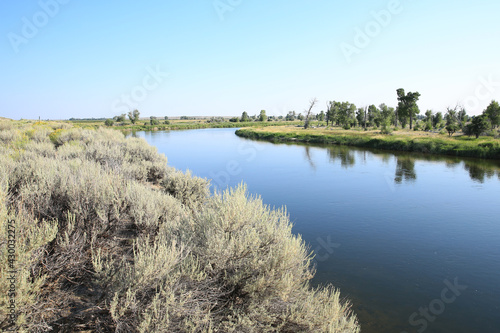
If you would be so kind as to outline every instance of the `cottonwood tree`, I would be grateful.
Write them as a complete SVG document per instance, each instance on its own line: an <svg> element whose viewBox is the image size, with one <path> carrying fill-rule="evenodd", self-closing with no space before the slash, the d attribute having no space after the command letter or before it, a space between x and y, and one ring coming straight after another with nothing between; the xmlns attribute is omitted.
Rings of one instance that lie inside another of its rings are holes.
<svg viewBox="0 0 500 333"><path fill-rule="evenodd" d="M267 121L267 117L266 112L265 110L261 110L259 117L259 121L263 122Z"/></svg>
<svg viewBox="0 0 500 333"><path fill-rule="evenodd" d="M486 115L489 119L493 128L498 127L500 124L500 106L498 102L494 100L493 100L484 111L484 115Z"/></svg>
<svg viewBox="0 0 500 333"><path fill-rule="evenodd" d="M471 124L471 131L476 137L476 139L485 131L489 129L490 125L490 123L487 116L485 115L479 115L481 116L477 116L473 117Z"/></svg>
<svg viewBox="0 0 500 333"><path fill-rule="evenodd" d="M242 122L246 122L250 121L250 119L248 114L245 110L242 114L240 121Z"/></svg>
<svg viewBox="0 0 500 333"><path fill-rule="evenodd" d="M458 106L454 107L456 108L447 108L447 112L445 116L446 122L446 129L449 135L450 136L451 136L457 131L461 128L458 124L458 116L457 112Z"/></svg>
<svg viewBox="0 0 500 333"><path fill-rule="evenodd" d="M332 122L332 126L336 120L337 112L338 109L336 105L336 102L332 101L331 101L327 103L327 111L326 116L327 128L328 126L328 122Z"/></svg>
<svg viewBox="0 0 500 333"><path fill-rule="evenodd" d="M317 120L321 121L321 122L325 120L325 112L322 110L317 116Z"/></svg>
<svg viewBox="0 0 500 333"><path fill-rule="evenodd" d="M311 98L309 109L304 111L306 112L304 127L306 130L309 126L309 119L311 115L311 112L313 108L317 102L317 100L318 99L314 98L312 100Z"/></svg>
<svg viewBox="0 0 500 333"><path fill-rule="evenodd" d="M443 116L441 112L438 112L434 115L433 120L433 124L434 128L438 128L442 126L441 125L443 121Z"/></svg>
<svg viewBox="0 0 500 333"><path fill-rule="evenodd" d="M421 95L417 92L408 92L406 95L404 89L400 88L401 89L397 89L398 103L398 116L402 124L406 125L406 119L410 119L410 131L413 127L413 119L416 115L420 113L417 103L418 100Z"/></svg>
<svg viewBox="0 0 500 333"><path fill-rule="evenodd" d="M128 114L128 116L132 124L135 124L139 119L140 113L136 108L134 111L130 111Z"/></svg>

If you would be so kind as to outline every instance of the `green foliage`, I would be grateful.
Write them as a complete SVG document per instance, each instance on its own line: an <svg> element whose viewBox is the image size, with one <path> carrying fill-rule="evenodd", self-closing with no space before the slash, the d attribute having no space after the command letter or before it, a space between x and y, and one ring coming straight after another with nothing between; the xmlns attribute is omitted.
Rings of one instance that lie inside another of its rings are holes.
<svg viewBox="0 0 500 333"><path fill-rule="evenodd" d="M476 137L477 138L484 132L490 128L490 123L487 116L485 115L479 115L481 116L477 116L473 117L471 124L471 131Z"/></svg>
<svg viewBox="0 0 500 333"><path fill-rule="evenodd" d="M250 119L247 112L245 110L242 114L241 119L240 121L242 122L246 122L250 121Z"/></svg>
<svg viewBox="0 0 500 333"><path fill-rule="evenodd" d="M123 115L115 116L113 119L114 121L123 123L124 122L125 122L127 115L125 114L121 114Z"/></svg>
<svg viewBox="0 0 500 333"><path fill-rule="evenodd" d="M448 132L449 136L451 136L456 132L460 130L460 126L458 124L454 123L453 123L446 126L446 131Z"/></svg>
<svg viewBox="0 0 500 333"><path fill-rule="evenodd" d="M107 127L110 127L114 125L114 121L111 119L106 119L105 124Z"/></svg>
<svg viewBox="0 0 500 333"><path fill-rule="evenodd" d="M490 122L493 127L498 127L500 124L500 106L498 102L494 100L493 100L484 111L484 116L485 114L488 118Z"/></svg>
<svg viewBox="0 0 500 333"><path fill-rule="evenodd" d="M438 128L442 127L443 117L441 112L438 112L434 115L433 120L433 127L437 129Z"/></svg>
<svg viewBox="0 0 500 333"><path fill-rule="evenodd" d="M249 128L236 131L238 136L254 139L258 139L276 142L286 141L344 145L364 147L380 149L406 151L424 153L440 154L456 156L500 159L500 142L495 139L490 139L486 142L478 142L465 140L458 138L423 137L410 138L395 134L381 138L368 134L364 135L351 132L342 132L342 134L310 133L286 133L274 131L269 132ZM442 134L447 134L444 130ZM391 134L390 131L386 134Z"/></svg>
<svg viewBox="0 0 500 333"><path fill-rule="evenodd" d="M129 112L128 115L129 118L132 124L137 124L135 123L139 120L140 114L140 112L136 109L134 110Z"/></svg>
<svg viewBox="0 0 500 333"><path fill-rule="evenodd" d="M160 124L159 120L156 118L158 117L150 116L150 124L151 126L155 126Z"/></svg>
<svg viewBox="0 0 500 333"><path fill-rule="evenodd" d="M403 128L405 128L408 118L410 122L410 129L412 129L413 121L416 115L420 113L419 109L417 105L417 102L421 94L417 92L412 93L412 92L405 93L404 89L400 88L401 89L397 89L398 103L398 112L397 110L399 120L402 124Z"/></svg>
<svg viewBox="0 0 500 333"><path fill-rule="evenodd" d="M267 121L267 117L266 112L265 110L261 110L260 112L259 119L260 122L264 122Z"/></svg>
<svg viewBox="0 0 500 333"><path fill-rule="evenodd" d="M296 115L295 111L289 111L285 118L286 121L294 121L296 119Z"/></svg>
<svg viewBox="0 0 500 333"><path fill-rule="evenodd" d="M324 111L322 110L317 116L317 120L322 122L323 121L324 121L326 116Z"/></svg>

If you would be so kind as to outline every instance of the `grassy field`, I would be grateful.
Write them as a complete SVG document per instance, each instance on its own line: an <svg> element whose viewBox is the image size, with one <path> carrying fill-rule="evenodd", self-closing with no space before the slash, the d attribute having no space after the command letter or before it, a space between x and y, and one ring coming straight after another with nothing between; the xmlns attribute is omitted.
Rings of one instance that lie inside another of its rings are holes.
<svg viewBox="0 0 500 333"><path fill-rule="evenodd" d="M294 141L301 142L336 144L390 150L449 155L456 156L495 159L500 159L500 140L492 137L482 136L478 139L461 135L450 136L441 134L419 131L399 130L387 135L381 134L379 130L346 130L338 128L329 128L323 127L306 129L294 126L279 126L271 128L246 128L238 130L236 134L242 137L278 142Z"/></svg>
<svg viewBox="0 0 500 333"><path fill-rule="evenodd" d="M159 120L160 123L156 125L150 125L149 119L141 119L136 124L132 124L129 120L123 123L117 123L109 128L127 131L145 131L168 130L196 129L211 128L227 128L250 127L258 126L259 127L278 126L282 126L286 124L292 124L297 125L301 123L300 121L290 122L280 121L258 122L231 122L227 121L219 122L207 122L208 119L191 119L187 120L175 119L171 119L167 125L164 120ZM105 126L105 120L71 120L70 123L77 127L82 127L86 128L91 127L96 128Z"/></svg>

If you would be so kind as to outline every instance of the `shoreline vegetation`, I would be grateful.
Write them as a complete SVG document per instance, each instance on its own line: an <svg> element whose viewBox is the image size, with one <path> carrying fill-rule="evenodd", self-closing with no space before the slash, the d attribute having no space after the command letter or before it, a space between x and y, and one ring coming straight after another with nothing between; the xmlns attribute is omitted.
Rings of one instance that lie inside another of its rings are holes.
<svg viewBox="0 0 500 333"><path fill-rule="evenodd" d="M332 127L319 127L306 129L295 126L277 126L270 128L242 128L236 131L236 135L250 139L274 142L298 142L343 145L386 150L447 155L461 157L469 157L489 159L500 159L500 141L492 137L481 136L477 139L461 135L451 136L444 134L403 130L394 131L390 134L383 134L378 130L365 131L361 130L348 130Z"/></svg>
<svg viewBox="0 0 500 333"><path fill-rule="evenodd" d="M249 196L245 185L210 195L208 180L175 170L167 165L167 158L142 139L125 137L121 132L104 128L93 129L76 127L66 122L37 122L0 120L0 228L0 244L10 244L0 254L0 275L8 277L9 283L0 283L0 330L26 332L73 331L113 332L360 332L359 324L349 305L331 285L313 289L310 282L315 273L311 253L300 236L293 234L287 211L264 205L260 197Z"/></svg>

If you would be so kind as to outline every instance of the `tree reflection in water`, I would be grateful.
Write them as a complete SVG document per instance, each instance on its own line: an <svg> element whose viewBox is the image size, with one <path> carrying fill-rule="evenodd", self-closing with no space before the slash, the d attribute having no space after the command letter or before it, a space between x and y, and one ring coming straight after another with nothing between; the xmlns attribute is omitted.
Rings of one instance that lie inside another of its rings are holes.
<svg viewBox="0 0 500 333"><path fill-rule="evenodd" d="M408 182L414 182L417 178L415 170L415 159L408 156L397 156L397 162L395 176L395 183L400 185L403 181Z"/></svg>

